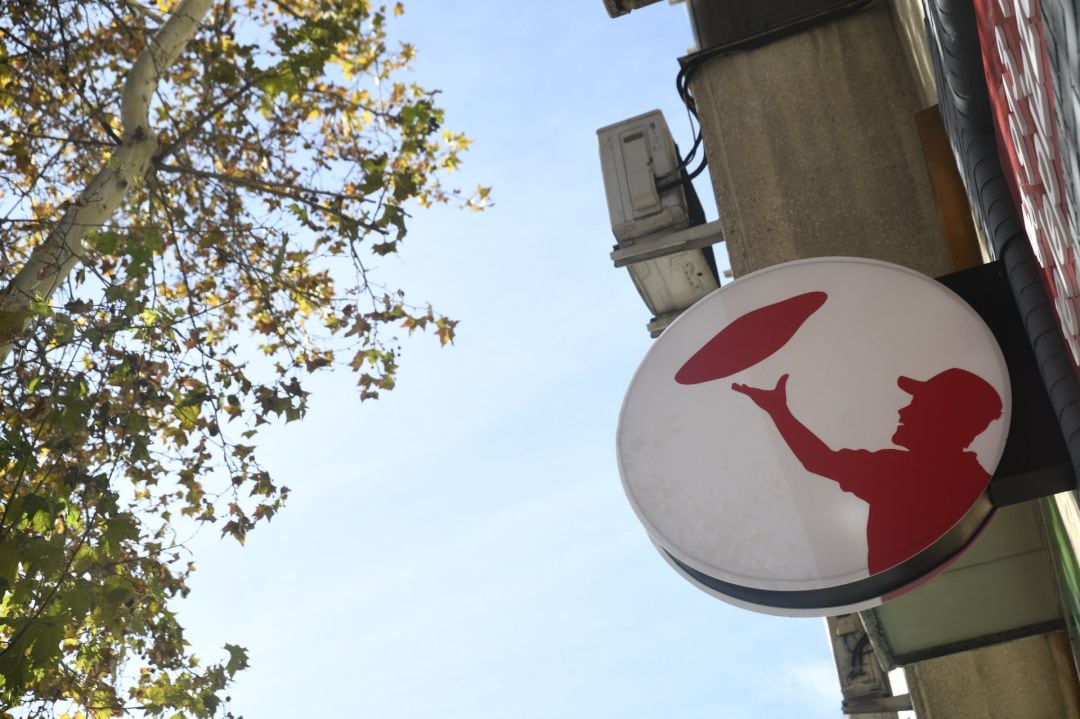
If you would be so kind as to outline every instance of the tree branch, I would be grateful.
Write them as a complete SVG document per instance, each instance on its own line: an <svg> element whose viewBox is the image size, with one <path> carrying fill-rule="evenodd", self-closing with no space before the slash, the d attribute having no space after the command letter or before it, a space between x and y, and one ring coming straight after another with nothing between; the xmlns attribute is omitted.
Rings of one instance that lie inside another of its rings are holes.
<svg viewBox="0 0 1080 719"><path fill-rule="evenodd" d="M366 197L347 194L314 188L298 187L281 183L277 183L242 175L233 175L199 169L184 165L165 163L158 163L157 170L190 175L250 189L303 203L316 210L328 212L349 221L364 229L384 235L389 233L386 228L359 221L334 208L320 205L303 195L315 195L342 201L350 201L371 202Z"/></svg>
<svg viewBox="0 0 1080 719"><path fill-rule="evenodd" d="M225 183L268 192L289 199L302 200L301 194L312 194L347 201L368 201L365 197L318 189L297 186L269 181L244 175L235 175L199 169L185 165L166 163L159 163L157 169L163 171L184 174L188 174L206 179L214 179Z"/></svg>
<svg viewBox="0 0 1080 719"><path fill-rule="evenodd" d="M187 128L168 144L159 150L154 159L155 163L159 163L174 152L197 132L203 124L233 102L257 83L272 74L268 70L251 76L238 88L222 100L210 107Z"/></svg>
<svg viewBox="0 0 1080 719"><path fill-rule="evenodd" d="M27 261L0 295L0 319L6 330L0 338L0 364L10 355L13 339L23 331L30 304L36 297L48 298L84 256L83 240L91 228L100 227L118 208L134 185L143 182L157 145L149 120L150 103L163 71L172 65L198 28L200 22L211 6L213 0L182 0L166 22L150 40L127 75L121 97L122 143L77 199L73 201L56 226L42 243L34 249Z"/></svg>

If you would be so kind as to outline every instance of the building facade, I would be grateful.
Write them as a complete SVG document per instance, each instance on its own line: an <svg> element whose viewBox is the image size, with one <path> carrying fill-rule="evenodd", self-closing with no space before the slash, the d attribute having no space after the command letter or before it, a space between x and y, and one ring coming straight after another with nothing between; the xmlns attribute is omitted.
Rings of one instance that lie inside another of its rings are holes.
<svg viewBox="0 0 1080 719"><path fill-rule="evenodd" d="M1022 410L1011 463L1004 463L990 487L998 512L972 547L945 571L914 591L867 612L829 619L848 715L892 717L908 700L891 697L879 671L903 667L910 687L910 702L921 719L1080 717L1077 659L1080 654L1080 513L1075 490L1080 447L1080 393L1076 381L1079 285L1076 279L1076 119L1079 113L1076 5L1065 0L991 0L981 2L899 0L765 3L712 3L687 2L700 48L682 61L681 83L700 123L701 139L719 212L717 232L726 244L734 277L783 262L811 257L852 256L885 260L938 278L996 261L1005 305L1021 339L1012 353L1032 368L1013 388ZM844 647L871 645L876 663L865 668ZM604 0L613 17L649 0Z"/></svg>

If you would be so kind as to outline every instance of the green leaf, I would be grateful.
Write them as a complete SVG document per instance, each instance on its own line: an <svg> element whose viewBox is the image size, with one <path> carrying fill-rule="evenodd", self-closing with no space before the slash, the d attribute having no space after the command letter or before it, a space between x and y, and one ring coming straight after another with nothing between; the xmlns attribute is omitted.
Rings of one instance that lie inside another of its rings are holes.
<svg viewBox="0 0 1080 719"><path fill-rule="evenodd" d="M127 513L121 513L109 518L106 523L106 528L103 534L103 538L110 542L118 542L129 539L136 539L139 533L138 528L138 524L133 516Z"/></svg>
<svg viewBox="0 0 1080 719"><path fill-rule="evenodd" d="M225 648L229 655L229 658L226 664L226 672L231 676L244 669L249 666L247 650L242 647L231 644L225 644Z"/></svg>
<svg viewBox="0 0 1080 719"><path fill-rule="evenodd" d="M47 577L51 577L61 570L65 563L65 555L62 538L44 539L40 537L29 537L22 547L20 558L24 569L24 574L29 577L38 574Z"/></svg>
<svg viewBox="0 0 1080 719"><path fill-rule="evenodd" d="M118 233L112 231L102 230L98 230L88 234L86 242L94 251L107 255L115 255L120 241L120 237Z"/></svg>
<svg viewBox="0 0 1080 719"><path fill-rule="evenodd" d="M76 620L83 618L93 605L96 598L96 593L92 584L85 579L77 578L60 598L61 603L71 617Z"/></svg>
<svg viewBox="0 0 1080 719"><path fill-rule="evenodd" d="M0 341L9 341L21 333L29 315L29 311L25 308L21 308L16 310L0 310Z"/></svg>
<svg viewBox="0 0 1080 719"><path fill-rule="evenodd" d="M189 430L194 428L200 413L200 405L196 404L181 406L175 407L173 411L175 416L180 420L183 427Z"/></svg>
<svg viewBox="0 0 1080 719"><path fill-rule="evenodd" d="M74 435L87 430L87 414L89 410L89 404L83 401L73 399L69 399L60 417L60 426L66 435Z"/></svg>
<svg viewBox="0 0 1080 719"><path fill-rule="evenodd" d="M19 563L19 553L17 548L12 540L0 541L0 595L6 592L14 583L16 579Z"/></svg>
<svg viewBox="0 0 1080 719"><path fill-rule="evenodd" d="M60 656L61 644L64 638L64 625L56 618L38 620L35 624L38 628L34 635L31 650L31 657L36 665L45 666L52 664Z"/></svg>

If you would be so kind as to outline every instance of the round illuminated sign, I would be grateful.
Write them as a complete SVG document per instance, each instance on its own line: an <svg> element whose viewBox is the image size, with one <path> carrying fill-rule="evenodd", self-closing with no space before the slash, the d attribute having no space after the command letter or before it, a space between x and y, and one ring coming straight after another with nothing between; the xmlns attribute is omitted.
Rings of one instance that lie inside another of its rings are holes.
<svg viewBox="0 0 1080 719"><path fill-rule="evenodd" d="M669 327L648 352L629 386L619 421L617 448L622 482L632 506L665 559L694 584L727 601L760 611L791 615L827 615L875 606L939 570L971 541L992 513L986 487L1005 446L1010 414L1009 373L993 335L971 307L936 281L902 267L864 259L822 258L775 266L736 280L698 302Z"/></svg>

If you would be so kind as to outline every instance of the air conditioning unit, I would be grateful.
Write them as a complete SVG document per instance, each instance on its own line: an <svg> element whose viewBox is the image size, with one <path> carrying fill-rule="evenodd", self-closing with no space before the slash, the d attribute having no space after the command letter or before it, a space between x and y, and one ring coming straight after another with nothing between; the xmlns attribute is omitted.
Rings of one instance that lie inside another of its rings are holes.
<svg viewBox="0 0 1080 719"><path fill-rule="evenodd" d="M617 242L611 256L617 267L627 266L635 286L654 317L647 327L653 336L657 335L680 313L720 285L711 245L722 239L718 223L705 223L697 198L680 165L680 157L661 111L655 110L597 130L601 165L612 230Z"/></svg>
<svg viewBox="0 0 1080 719"><path fill-rule="evenodd" d="M610 17L614 18L628 13L634 10L657 2L659 0L603 0L606 9Z"/></svg>

